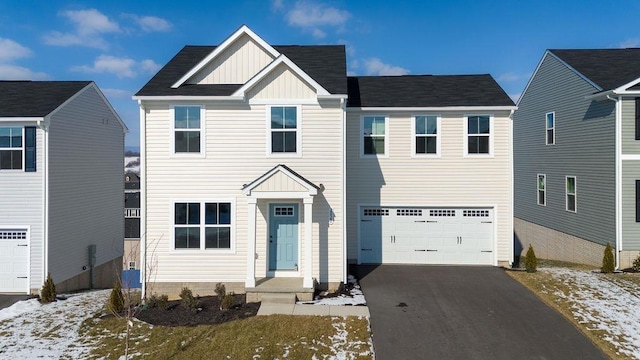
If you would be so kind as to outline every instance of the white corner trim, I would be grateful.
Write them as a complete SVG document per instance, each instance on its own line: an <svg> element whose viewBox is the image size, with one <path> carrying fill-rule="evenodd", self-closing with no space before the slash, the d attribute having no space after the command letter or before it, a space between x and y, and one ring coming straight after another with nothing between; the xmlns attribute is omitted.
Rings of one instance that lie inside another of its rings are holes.
<svg viewBox="0 0 640 360"><path fill-rule="evenodd" d="M261 38L246 25L243 25L232 34L212 51L209 55L199 62L199 63L170 87L177 88L185 83L190 78L203 68L232 44L243 35L247 35L260 45L266 51L275 58L281 54L274 49L274 48Z"/></svg>
<svg viewBox="0 0 640 360"><path fill-rule="evenodd" d="M297 75L301 77L306 82L315 89L318 96L332 95L288 58L284 54L280 55L273 61L232 94L234 96L246 98L246 92L262 80L280 64L284 64Z"/></svg>

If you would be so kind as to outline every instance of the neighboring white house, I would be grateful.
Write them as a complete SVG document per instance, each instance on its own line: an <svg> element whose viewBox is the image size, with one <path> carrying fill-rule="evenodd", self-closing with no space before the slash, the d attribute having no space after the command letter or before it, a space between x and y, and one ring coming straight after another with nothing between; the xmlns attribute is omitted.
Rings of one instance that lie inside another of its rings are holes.
<svg viewBox="0 0 640 360"><path fill-rule="evenodd" d="M315 287L334 288L346 279L347 263L508 264L512 261L511 156L510 114L516 106L489 75L441 76L347 77L345 46L271 46L245 25L217 46L185 46L133 97L140 105L141 135L141 251L149 291L175 295L185 285L202 295L213 292L215 282L222 282L236 292L254 292L274 278L299 279L299 294Z"/></svg>
<svg viewBox="0 0 640 360"><path fill-rule="evenodd" d="M48 273L52 275L58 292L93 287L111 287L118 277L123 249L123 205L122 160L126 127L96 85L89 81L0 81L0 183L0 293L38 293ZM95 245L95 258L90 260L89 251Z"/></svg>

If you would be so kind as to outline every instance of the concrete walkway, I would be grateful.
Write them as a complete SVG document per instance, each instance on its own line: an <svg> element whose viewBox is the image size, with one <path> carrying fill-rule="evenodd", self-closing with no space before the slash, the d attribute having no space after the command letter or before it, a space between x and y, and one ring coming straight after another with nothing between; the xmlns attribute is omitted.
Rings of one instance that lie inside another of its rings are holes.
<svg viewBox="0 0 640 360"><path fill-rule="evenodd" d="M368 306L350 306L328 305L289 304L273 303L263 302L260 307L257 315L270 315L275 314L298 315L329 316L344 316L370 317Z"/></svg>

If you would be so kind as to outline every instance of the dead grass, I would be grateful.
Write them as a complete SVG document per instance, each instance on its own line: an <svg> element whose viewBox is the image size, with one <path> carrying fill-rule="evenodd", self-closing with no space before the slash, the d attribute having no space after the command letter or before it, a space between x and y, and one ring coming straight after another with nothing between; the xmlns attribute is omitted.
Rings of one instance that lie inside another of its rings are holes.
<svg viewBox="0 0 640 360"><path fill-rule="evenodd" d="M269 359L287 357L297 359L323 358L327 356L335 355L335 348L355 354L354 359L371 359L370 336L367 320L354 317L342 318L307 316L272 315L255 317L216 325L203 325L192 327L175 327L153 326L136 321L131 334L130 353L149 359L250 359L257 355L262 359ZM80 338L94 349L88 358L93 359L117 359L124 354L123 334L125 330L124 320L110 317L96 318L85 320L80 330Z"/></svg>
<svg viewBox="0 0 640 360"><path fill-rule="evenodd" d="M610 335L600 330L594 330L593 324L589 322L579 322L574 318L571 307L573 305L565 298L571 290L571 284L555 278L550 274L541 272L531 273L512 271L506 273L536 294L542 301L559 312L604 352L610 359L634 359L623 354L618 353L611 343L604 340L605 336ZM595 268L591 266L569 263L566 262L545 260L538 264L538 268L543 267L560 267L584 270L594 270ZM609 280L623 285L627 281L640 284L640 277L634 275L638 274L603 274Z"/></svg>

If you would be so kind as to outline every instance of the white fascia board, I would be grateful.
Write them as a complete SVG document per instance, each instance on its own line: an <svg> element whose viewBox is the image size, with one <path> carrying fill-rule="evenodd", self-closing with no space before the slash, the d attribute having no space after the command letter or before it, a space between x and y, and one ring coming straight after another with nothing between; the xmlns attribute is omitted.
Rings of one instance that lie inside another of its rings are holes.
<svg viewBox="0 0 640 360"><path fill-rule="evenodd" d="M185 83L190 78L202 69L221 53L234 43L240 37L245 34L249 36L275 58L281 54L245 25L243 25L219 45L206 57L187 73L171 86L173 88L177 88Z"/></svg>
<svg viewBox="0 0 640 360"><path fill-rule="evenodd" d="M352 110L369 111L383 111L387 112L404 111L410 112L431 111L455 111L476 112L499 111L506 111L517 110L517 106L449 106L445 107L347 107Z"/></svg>
<svg viewBox="0 0 640 360"><path fill-rule="evenodd" d="M133 96L132 99L139 101L244 101L244 97L232 96L201 96L179 95L160 95L158 96Z"/></svg>
<svg viewBox="0 0 640 360"><path fill-rule="evenodd" d="M0 122L39 122L44 120L44 117L0 117Z"/></svg>
<svg viewBox="0 0 640 360"><path fill-rule="evenodd" d="M640 83L640 78L638 78L634 80L616 88L613 91L616 93L626 93L628 88L632 87ZM633 92L639 92L637 91L630 91Z"/></svg>
<svg viewBox="0 0 640 360"><path fill-rule="evenodd" d="M348 99L348 95L344 94L331 94L327 95L319 95L317 96L318 100L337 100Z"/></svg>
<svg viewBox="0 0 640 360"><path fill-rule="evenodd" d="M242 190L244 195L250 196L253 189L254 189L277 172L281 172L308 190L307 195L311 195L313 196L317 195L317 189L309 184L298 176L292 173L285 168L280 165L278 165L252 182L250 186L248 186Z"/></svg>
<svg viewBox="0 0 640 360"><path fill-rule="evenodd" d="M231 96L240 96L244 97L246 93L250 89L263 79L280 64L284 64L291 70L299 76L316 90L316 95L321 96L331 95L329 92L307 74L288 58L283 54L279 56L267 66L259 72L252 78L235 92Z"/></svg>

